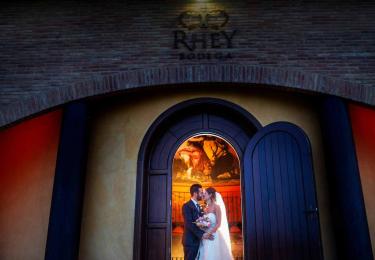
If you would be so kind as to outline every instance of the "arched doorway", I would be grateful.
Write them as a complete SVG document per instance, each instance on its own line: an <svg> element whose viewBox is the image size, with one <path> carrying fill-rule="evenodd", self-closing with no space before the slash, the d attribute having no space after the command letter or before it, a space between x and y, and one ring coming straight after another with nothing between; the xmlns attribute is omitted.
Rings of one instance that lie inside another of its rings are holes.
<svg viewBox="0 0 375 260"><path fill-rule="evenodd" d="M222 100L207 98L202 98L184 102L169 109L158 118L150 128L143 141L139 155L138 168L137 191L134 246L134 259L170 259L171 255L172 211L172 174L173 160L178 147L191 136L203 133L220 136L229 142L236 151L240 161L241 173L241 195L244 200L242 204L244 239L244 259L266 259L269 255L263 250L269 250L281 260L290 255L302 257L298 259L318 259L314 256L321 256L319 225L315 195L315 187L311 163L311 153L308 139L297 126L288 124L289 128L285 128L283 123L275 124L292 139L282 138L267 146L258 146L259 142L253 143L261 135L268 140L268 132L275 132L274 126L262 128L259 122L250 114L237 105ZM293 143L288 159L296 165L294 173L295 180L284 189L275 184L274 177L269 176L268 182L256 182L256 177L263 173L248 165L260 165L265 162L267 169L275 176L274 172L278 172L281 179L292 179L288 170L280 170L276 160L265 160L284 152L274 147L284 147L289 141ZM266 210L270 205L274 194L280 195L279 190L287 191L290 196L297 196L298 205L286 199L274 205L272 212ZM287 205L285 216L290 213L294 216L293 221L287 222L285 217L277 222L270 222ZM298 227L301 235L305 240L300 244L296 243L296 237L291 234L296 228L295 222L302 223ZM271 154L271 157L253 158L253 151L261 147L264 154ZM286 229L278 228L264 229L264 224L285 225ZM305 186L299 181L301 176L306 176L306 180L310 181L309 185ZM294 144L295 135L299 137L300 141ZM313 255L311 250L317 250L318 254ZM301 244L305 250L297 250ZM292 194L291 189L299 191ZM288 238L283 242L282 237Z"/></svg>

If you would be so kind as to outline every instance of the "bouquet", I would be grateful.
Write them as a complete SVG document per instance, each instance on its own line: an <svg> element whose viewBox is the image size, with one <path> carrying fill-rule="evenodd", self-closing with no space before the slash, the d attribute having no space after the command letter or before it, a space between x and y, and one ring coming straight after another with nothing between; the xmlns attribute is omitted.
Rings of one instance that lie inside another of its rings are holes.
<svg viewBox="0 0 375 260"><path fill-rule="evenodd" d="M205 231L207 229L211 226L211 224L210 220L207 215L204 215L200 217L194 222L192 223L194 223L201 229Z"/></svg>

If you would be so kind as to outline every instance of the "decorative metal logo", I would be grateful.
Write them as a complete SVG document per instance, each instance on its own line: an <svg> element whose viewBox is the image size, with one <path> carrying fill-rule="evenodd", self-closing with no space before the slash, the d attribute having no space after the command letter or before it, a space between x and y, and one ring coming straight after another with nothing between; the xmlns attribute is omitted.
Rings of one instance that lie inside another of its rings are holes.
<svg viewBox="0 0 375 260"><path fill-rule="evenodd" d="M180 14L177 19L177 23L178 29L173 31L173 48L178 51L179 60L228 60L233 58L232 50L234 48L234 40L238 31L226 27L229 21L229 16L227 12L223 10L209 10L205 8L198 11L194 11L188 10L181 13Z"/></svg>
<svg viewBox="0 0 375 260"><path fill-rule="evenodd" d="M223 10L212 10L210 11L203 11L199 12L193 11L188 11L182 12L178 18L179 25L189 30L193 30L198 28L218 30L224 27L228 23L229 19L229 15Z"/></svg>

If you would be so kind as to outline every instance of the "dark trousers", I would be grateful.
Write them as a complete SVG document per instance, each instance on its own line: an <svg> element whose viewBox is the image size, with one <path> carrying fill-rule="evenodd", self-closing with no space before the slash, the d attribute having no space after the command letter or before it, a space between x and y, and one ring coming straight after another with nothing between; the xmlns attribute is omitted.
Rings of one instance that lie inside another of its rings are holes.
<svg viewBox="0 0 375 260"><path fill-rule="evenodd" d="M184 260L195 260L197 256L199 248L199 245L195 246L184 246Z"/></svg>

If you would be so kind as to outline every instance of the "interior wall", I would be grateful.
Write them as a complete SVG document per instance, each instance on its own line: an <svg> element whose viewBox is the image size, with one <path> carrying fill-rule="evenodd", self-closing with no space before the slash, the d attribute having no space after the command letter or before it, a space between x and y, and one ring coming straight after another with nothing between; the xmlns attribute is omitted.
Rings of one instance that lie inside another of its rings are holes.
<svg viewBox="0 0 375 260"><path fill-rule="evenodd" d="M326 259L336 259L335 255L333 234L329 208L328 189L324 165L321 132L317 113L312 99L303 96L285 92L277 92L273 89L253 89L247 90L234 87L229 90L217 88L210 90L198 85L186 90L161 89L149 96L144 93L134 94L131 98L121 97L112 98L95 104L96 113L93 119L89 150L86 187L81 234L80 259L132 259L133 245L133 239L137 162L139 149L144 136L154 120L163 112L175 104L192 98L207 97L220 98L238 104L255 116L260 122L264 126L277 121L288 121L300 126L309 136L312 147L317 194L320 213L320 220L324 255Z"/></svg>
<svg viewBox="0 0 375 260"><path fill-rule="evenodd" d="M53 183L59 138L62 112L58 110L26 121L0 132L0 259L44 259L47 235Z"/></svg>
<svg viewBox="0 0 375 260"><path fill-rule="evenodd" d="M349 106L350 118L351 116L352 129L355 143L362 188L366 210L372 246L372 251L375 252L375 169L375 110L370 108L352 103Z"/></svg>

